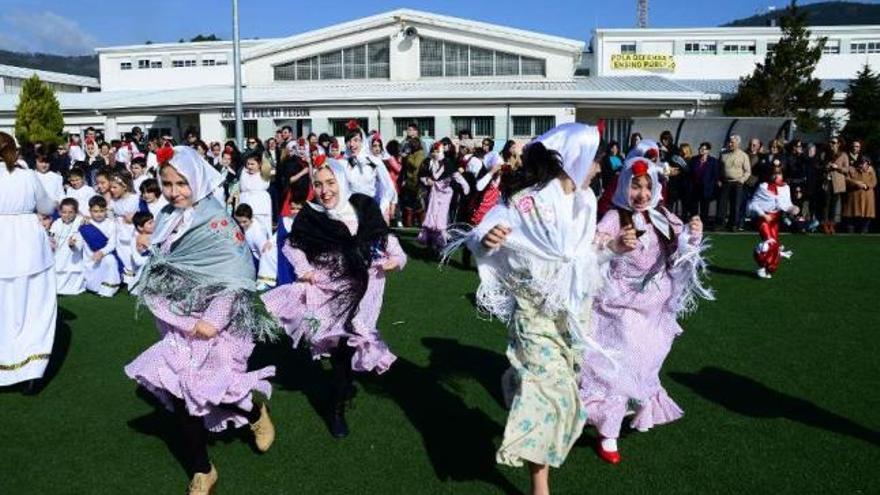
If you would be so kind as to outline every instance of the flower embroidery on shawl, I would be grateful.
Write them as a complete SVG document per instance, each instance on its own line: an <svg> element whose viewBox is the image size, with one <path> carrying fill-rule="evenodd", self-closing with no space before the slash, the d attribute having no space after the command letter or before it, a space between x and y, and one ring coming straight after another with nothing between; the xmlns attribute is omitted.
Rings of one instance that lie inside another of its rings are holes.
<svg viewBox="0 0 880 495"><path fill-rule="evenodd" d="M227 218L218 217L210 221L209 225L212 233L218 236L227 238L233 241L236 245L241 246L245 244L245 236L244 234L237 224L230 222Z"/></svg>
<svg viewBox="0 0 880 495"><path fill-rule="evenodd" d="M517 201L517 208L521 213L525 214L529 214L533 209L535 205L534 197L530 196L524 196Z"/></svg>

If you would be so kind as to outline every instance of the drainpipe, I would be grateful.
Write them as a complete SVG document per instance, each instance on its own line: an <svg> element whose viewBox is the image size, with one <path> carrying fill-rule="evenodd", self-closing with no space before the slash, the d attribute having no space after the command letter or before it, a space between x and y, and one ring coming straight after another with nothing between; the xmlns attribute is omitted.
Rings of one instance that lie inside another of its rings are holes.
<svg viewBox="0 0 880 495"><path fill-rule="evenodd" d="M505 144L509 139L510 141L510 130L511 122L510 107L510 103L506 104L506 129Z"/></svg>

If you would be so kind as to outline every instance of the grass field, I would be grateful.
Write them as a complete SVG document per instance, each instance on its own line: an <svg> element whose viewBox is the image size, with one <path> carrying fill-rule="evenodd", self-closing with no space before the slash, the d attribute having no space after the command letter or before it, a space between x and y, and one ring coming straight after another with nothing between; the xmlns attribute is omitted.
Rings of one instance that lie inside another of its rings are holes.
<svg viewBox="0 0 880 495"><path fill-rule="evenodd" d="M554 471L551 482L556 493L714 494L719 493L880 493L880 311L878 307L880 237L786 237L784 242L796 252L772 281L753 278L752 236L714 236L712 283L719 301L704 304L696 315L684 322L685 331L672 350L662 378L670 394L687 412L681 421L644 433L627 434L620 443L625 462L616 467L602 463L592 451L593 431L588 429L561 469ZM321 415L330 372L287 344L257 348L252 365L278 365L271 404L278 434L274 448L258 456L246 441L247 430L214 437L209 451L220 473L219 494L353 494L516 493L527 488L527 471L494 465L494 454L507 416L500 399L499 378L506 368L504 327L477 319L471 301L477 274L452 267L442 270L420 250L409 245L412 258L407 270L390 281L380 327L399 360L385 376L359 378L360 393L349 416L352 435L343 441L331 439ZM149 315L134 320L133 300L125 294L110 300L87 295L61 299L55 358L48 387L37 397L25 397L12 390L0 390L0 494L183 494L188 478L175 457L175 421L125 377L121 368L157 338Z"/></svg>

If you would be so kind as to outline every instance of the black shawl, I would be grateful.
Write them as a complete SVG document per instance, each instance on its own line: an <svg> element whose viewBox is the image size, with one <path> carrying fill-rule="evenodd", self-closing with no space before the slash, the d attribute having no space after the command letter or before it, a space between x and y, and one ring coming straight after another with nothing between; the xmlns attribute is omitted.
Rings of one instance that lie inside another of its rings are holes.
<svg viewBox="0 0 880 495"><path fill-rule="evenodd" d="M309 263L314 267L328 272L335 288L332 298L336 316L346 318L346 327L350 324L367 289L370 265L378 252L385 250L390 230L385 222L378 205L371 197L361 194L353 194L348 198L358 217L358 229L355 235L351 234L347 226L341 221L330 219L326 213L307 206L296 216L287 240L291 246L304 252Z"/></svg>

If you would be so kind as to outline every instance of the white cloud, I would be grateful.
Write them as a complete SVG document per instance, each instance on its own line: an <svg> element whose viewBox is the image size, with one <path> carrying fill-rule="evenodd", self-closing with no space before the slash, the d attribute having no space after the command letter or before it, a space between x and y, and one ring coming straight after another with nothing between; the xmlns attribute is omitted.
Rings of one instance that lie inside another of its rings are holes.
<svg viewBox="0 0 880 495"><path fill-rule="evenodd" d="M97 39L80 27L76 21L48 11L40 13L30 13L22 11L14 11L3 16L2 20L5 25L5 39L0 39L0 43L12 50L47 53L63 55L81 55L94 53L94 49L98 44Z"/></svg>

